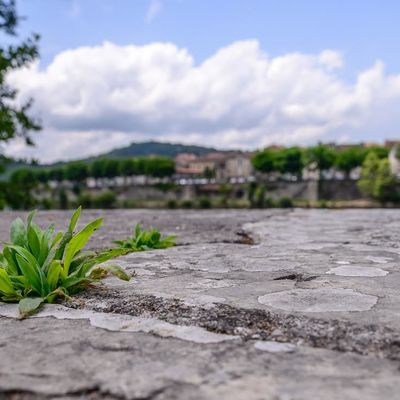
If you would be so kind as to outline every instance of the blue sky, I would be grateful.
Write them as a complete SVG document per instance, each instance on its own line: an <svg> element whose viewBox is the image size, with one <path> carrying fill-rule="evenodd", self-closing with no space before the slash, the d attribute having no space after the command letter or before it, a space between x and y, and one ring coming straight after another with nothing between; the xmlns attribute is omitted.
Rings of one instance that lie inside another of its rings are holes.
<svg viewBox="0 0 400 400"><path fill-rule="evenodd" d="M11 77L11 81L19 88L22 98L34 97L35 111L42 119L44 130L37 137L37 147L30 151L18 143L11 145L9 152L18 155L31 155L47 161L62 158L75 158L100 152L135 141L151 139L253 149L273 143L307 145L322 141L358 142L362 140L379 141L400 136L400 54L398 50L400 1L396 0L263 0L17 0L19 12L26 17L19 30L21 37L33 32L41 34L41 63ZM59 150L56 154L48 143L58 139Z"/></svg>
<svg viewBox="0 0 400 400"><path fill-rule="evenodd" d="M146 18L151 2L147 0L19 0L19 11L28 18L22 27L21 33L36 31L42 35L42 62L47 65L57 53L66 49L86 45L94 45L109 41L122 45L166 41L188 49L199 63L220 48L238 40L258 38L263 49L272 56L292 52L316 53L326 48L336 49L343 53L346 59L345 75L349 78L378 59L384 60L389 72L400 71L400 54L398 44L400 33L400 1L396 0L234 0L161 0L153 3L160 4L159 10L150 21Z"/></svg>

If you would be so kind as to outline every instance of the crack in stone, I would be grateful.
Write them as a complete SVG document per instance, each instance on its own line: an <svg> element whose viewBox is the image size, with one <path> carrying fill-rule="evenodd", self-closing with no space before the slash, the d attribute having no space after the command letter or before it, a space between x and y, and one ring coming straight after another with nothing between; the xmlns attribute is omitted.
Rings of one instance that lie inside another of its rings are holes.
<svg viewBox="0 0 400 400"><path fill-rule="evenodd" d="M242 230L236 232L237 235L240 236L240 239L233 243L237 243L249 245L255 245L256 243L256 242L253 236L249 234L250 233L246 231L242 229Z"/></svg>
<svg viewBox="0 0 400 400"><path fill-rule="evenodd" d="M216 333L241 336L244 340L271 340L298 344L344 352L352 352L363 355L373 355L394 360L400 360L400 334L392 329L372 324L368 325L360 325L350 322L336 319L330 320L286 314L284 315L263 310L234 307L226 304L216 304L212 307L206 308L188 305L178 299L167 299L149 295L132 294L129 298L123 297L118 291L112 290L98 292L94 288L80 297L85 299L87 307L95 311L139 316L154 317L173 324L186 325L196 325ZM100 300L101 306L95 304Z"/></svg>
<svg viewBox="0 0 400 400"><path fill-rule="evenodd" d="M128 397L123 395L119 395L111 392L102 390L98 384L96 384L90 387L81 389L68 391L62 394L48 394L35 391L13 389L9 390L0 388L0 400L23 400L66 399L104 400L125 400L129 398L131 400L154 400L173 386L180 385L182 384L179 382L173 382L173 383L156 389L152 391L147 395L143 396Z"/></svg>
<svg viewBox="0 0 400 400"><path fill-rule="evenodd" d="M246 231L241 229L235 233L239 238L235 240L229 239L225 239L205 241L198 242L203 245L206 244L227 244L246 245L250 246L255 245L261 243L255 239L253 235ZM187 247L192 246L196 243L190 242L180 242L176 243L174 247ZM101 250L100 248L96 250Z"/></svg>
<svg viewBox="0 0 400 400"><path fill-rule="evenodd" d="M315 275L308 275L296 273L291 273L293 274L289 274L272 279L276 281L281 280L293 280L297 282L305 282L313 280L314 280L319 277Z"/></svg>
<svg viewBox="0 0 400 400"><path fill-rule="evenodd" d="M0 399L19 400L32 400L55 399L66 399L83 398L86 400L98 400L103 399L118 400L122 400L126 399L126 397L107 392L102 391L98 383L90 386L76 390L67 391L61 394L57 393L50 394L48 393L43 393L35 391L16 389L4 389L0 388Z"/></svg>

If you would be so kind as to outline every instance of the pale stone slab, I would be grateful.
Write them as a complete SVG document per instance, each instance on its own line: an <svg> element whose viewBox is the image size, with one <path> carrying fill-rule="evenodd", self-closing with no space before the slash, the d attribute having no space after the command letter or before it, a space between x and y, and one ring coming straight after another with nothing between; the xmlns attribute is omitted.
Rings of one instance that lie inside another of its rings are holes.
<svg viewBox="0 0 400 400"><path fill-rule="evenodd" d="M275 308L287 311L314 312L324 312L365 311L370 310L377 302L377 297L357 292L351 289L333 288L317 288L315 289L297 289L271 293L259 297L258 301L262 304Z"/></svg>
<svg viewBox="0 0 400 400"><path fill-rule="evenodd" d="M294 351L295 351L296 347L295 345L288 343L284 343L269 341L257 341L254 345L255 348L259 350L266 351L272 353L290 353Z"/></svg>
<svg viewBox="0 0 400 400"><path fill-rule="evenodd" d="M369 277L373 277L386 276L389 272L379 268L371 267L349 266L339 267L333 268L327 271L327 274L331 274L339 276L350 276Z"/></svg>

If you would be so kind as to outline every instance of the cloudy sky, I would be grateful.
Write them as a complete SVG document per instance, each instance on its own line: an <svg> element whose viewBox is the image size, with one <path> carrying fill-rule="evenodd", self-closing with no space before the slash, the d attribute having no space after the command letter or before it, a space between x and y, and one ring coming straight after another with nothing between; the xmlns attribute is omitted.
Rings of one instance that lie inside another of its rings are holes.
<svg viewBox="0 0 400 400"><path fill-rule="evenodd" d="M357 142L363 140L381 141L387 138L400 138L400 53L398 49L400 4L398 0L143 0L18 0L19 12L27 17L20 29L21 37L33 31L42 34L40 61L11 75L9 81L20 90L21 98L35 98L34 113L42 119L43 131L35 136L36 148L28 149L21 143L13 142L6 151L13 156L34 156L43 161L78 158L126 145L133 141L156 140L210 145L220 148L241 148L252 149L273 143L305 145L323 141Z"/></svg>

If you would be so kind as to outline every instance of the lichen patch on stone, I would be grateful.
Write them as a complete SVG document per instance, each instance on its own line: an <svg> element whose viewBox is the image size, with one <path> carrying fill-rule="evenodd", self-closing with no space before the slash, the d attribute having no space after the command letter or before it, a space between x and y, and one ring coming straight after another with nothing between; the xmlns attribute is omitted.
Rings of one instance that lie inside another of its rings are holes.
<svg viewBox="0 0 400 400"><path fill-rule="evenodd" d="M339 276L348 276L373 277L386 276L389 272L380 268L371 267L351 266L342 266L340 267L333 268L327 271L327 274L331 274Z"/></svg>
<svg viewBox="0 0 400 400"><path fill-rule="evenodd" d="M369 256L367 256L366 259L374 263L381 264L386 264L390 261L394 259L393 258L387 257Z"/></svg>
<svg viewBox="0 0 400 400"><path fill-rule="evenodd" d="M258 297L259 303L278 309L287 311L310 312L335 312L358 311L365 311L370 309L376 304L378 297L365 294L350 289L336 288L317 288L315 289L294 289L271 293Z"/></svg>

